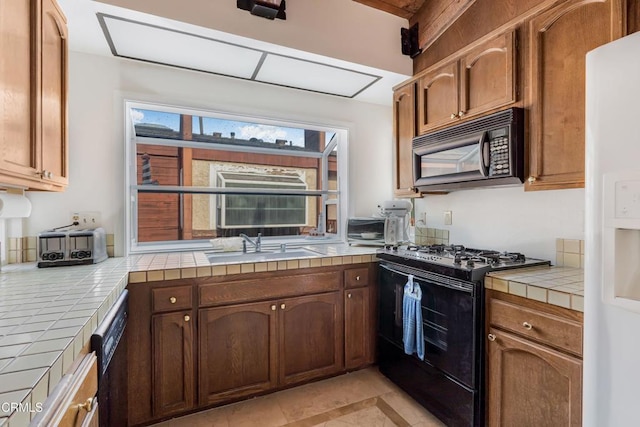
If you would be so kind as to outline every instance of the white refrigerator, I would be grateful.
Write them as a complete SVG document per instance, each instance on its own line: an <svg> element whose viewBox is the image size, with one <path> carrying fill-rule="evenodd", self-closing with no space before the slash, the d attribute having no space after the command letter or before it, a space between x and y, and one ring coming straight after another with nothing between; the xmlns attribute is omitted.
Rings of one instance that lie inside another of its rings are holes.
<svg viewBox="0 0 640 427"><path fill-rule="evenodd" d="M616 426L640 426L640 31L588 52L586 74L586 119L585 294L583 414L583 425L589 427Z"/></svg>

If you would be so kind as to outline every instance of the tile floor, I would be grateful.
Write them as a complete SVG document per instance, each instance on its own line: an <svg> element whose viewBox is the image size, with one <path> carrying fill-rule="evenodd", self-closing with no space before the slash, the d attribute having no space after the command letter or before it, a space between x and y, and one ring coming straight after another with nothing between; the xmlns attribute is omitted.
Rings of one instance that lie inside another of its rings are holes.
<svg viewBox="0 0 640 427"><path fill-rule="evenodd" d="M352 426L381 427L397 426L402 427L436 427L445 426L441 422L378 372L374 367L252 399L171 420L155 425L157 427L273 427L281 426L294 427L311 427L315 426L332 427Z"/></svg>

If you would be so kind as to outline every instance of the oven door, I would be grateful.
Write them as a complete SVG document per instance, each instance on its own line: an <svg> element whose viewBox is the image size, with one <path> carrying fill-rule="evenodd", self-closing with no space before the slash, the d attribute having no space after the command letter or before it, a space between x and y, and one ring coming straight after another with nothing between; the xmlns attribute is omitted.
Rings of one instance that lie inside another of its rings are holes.
<svg viewBox="0 0 640 427"><path fill-rule="evenodd" d="M472 389L476 388L477 355L476 350L476 323L474 319L477 310L473 283L460 281L437 274L413 269L405 266L381 262L379 272L380 295L379 320L379 334L401 348L403 331L402 307L403 289L411 273L414 277L414 282L421 286L422 294L422 312L425 347L425 361Z"/></svg>
<svg viewBox="0 0 640 427"><path fill-rule="evenodd" d="M440 142L419 146L414 146L413 152L414 156L414 166L415 186L422 186L479 180L487 178L489 173L489 164L490 160L489 143L486 132L480 132L474 135L446 142Z"/></svg>

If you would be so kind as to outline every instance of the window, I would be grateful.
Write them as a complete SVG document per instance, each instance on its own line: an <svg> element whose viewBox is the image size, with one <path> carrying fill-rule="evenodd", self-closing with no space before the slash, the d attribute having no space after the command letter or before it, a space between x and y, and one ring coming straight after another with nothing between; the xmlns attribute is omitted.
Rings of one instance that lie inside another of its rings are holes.
<svg viewBox="0 0 640 427"><path fill-rule="evenodd" d="M130 208L127 214L129 252L175 249L211 248L209 239L236 236L242 233L250 236L263 235L265 243L305 239L306 243L321 241L318 235L334 239L342 239L345 214L346 161L347 130L329 127L291 123L174 107L126 102L126 130L128 163L127 190Z"/></svg>

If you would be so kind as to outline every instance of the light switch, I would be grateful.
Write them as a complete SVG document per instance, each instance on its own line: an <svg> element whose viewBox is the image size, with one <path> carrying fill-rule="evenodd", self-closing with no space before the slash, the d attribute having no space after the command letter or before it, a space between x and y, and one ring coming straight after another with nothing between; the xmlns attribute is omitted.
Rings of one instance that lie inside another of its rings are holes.
<svg viewBox="0 0 640 427"><path fill-rule="evenodd" d="M444 214L444 225L452 225L452 211L445 211Z"/></svg>

